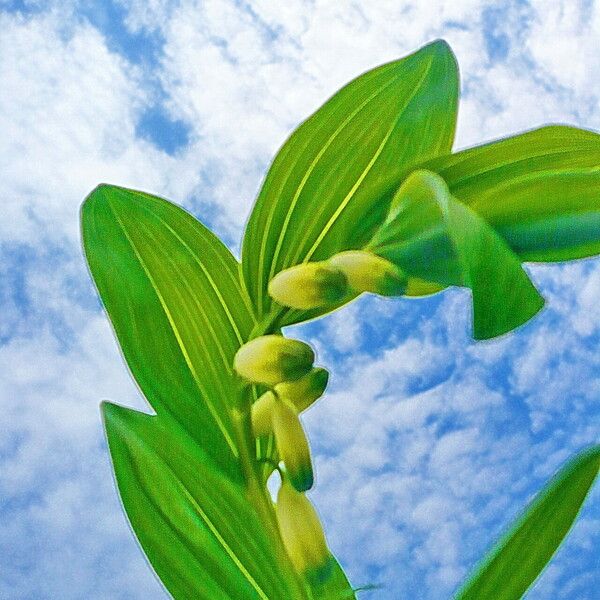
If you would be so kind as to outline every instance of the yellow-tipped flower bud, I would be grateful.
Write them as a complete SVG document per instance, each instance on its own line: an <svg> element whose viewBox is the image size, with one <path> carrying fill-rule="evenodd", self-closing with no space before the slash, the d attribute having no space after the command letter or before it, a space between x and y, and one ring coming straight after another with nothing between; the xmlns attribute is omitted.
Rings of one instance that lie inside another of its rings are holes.
<svg viewBox="0 0 600 600"><path fill-rule="evenodd" d="M310 450L307 438L295 408L292 404L283 399L278 399L274 405L273 414L273 430L279 455L285 466L286 472L290 482L297 491L306 491L312 487L314 479Z"/></svg>
<svg viewBox="0 0 600 600"><path fill-rule="evenodd" d="M283 381L296 380L308 373L311 369L314 361L314 352L310 346L298 340L289 339L279 335L266 335L254 339L245 344L239 349L234 358L234 368L239 375L252 382L261 383L272 386Z"/></svg>
<svg viewBox="0 0 600 600"><path fill-rule="evenodd" d="M281 305L303 310L321 307L340 302L348 293L348 285L345 275L339 270L324 262L316 262L312 263L302 264L283 270L279 273L269 282L268 289L270 296Z"/></svg>
<svg viewBox="0 0 600 600"><path fill-rule="evenodd" d="M269 434L273 432L273 413L275 404L277 401L275 394L271 391L267 391L258 398L253 404L251 408L251 420L253 432L256 437L258 437Z"/></svg>
<svg viewBox="0 0 600 600"><path fill-rule="evenodd" d="M399 268L389 261L367 251L346 251L335 255L329 259L328 263L341 270L345 275L351 288L357 292L370 292L385 296L394 296L403 294L407 284L407 277Z"/></svg>
<svg viewBox="0 0 600 600"><path fill-rule="evenodd" d="M323 529L315 509L306 495L295 490L285 479L279 489L275 509L281 536L286 550L294 567L298 573L312 580L324 581L330 573L333 565L333 558L328 548Z"/></svg>
<svg viewBox="0 0 600 600"><path fill-rule="evenodd" d="M287 381L276 385L274 389L278 396L287 400L293 404L298 412L304 411L323 394L328 382L329 374L327 370L319 367L315 367L308 374L295 381Z"/></svg>

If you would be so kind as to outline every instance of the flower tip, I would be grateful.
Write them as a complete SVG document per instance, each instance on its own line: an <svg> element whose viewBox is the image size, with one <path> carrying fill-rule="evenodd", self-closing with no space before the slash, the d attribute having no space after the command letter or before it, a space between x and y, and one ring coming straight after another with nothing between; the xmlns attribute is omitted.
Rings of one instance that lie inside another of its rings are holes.
<svg viewBox="0 0 600 600"><path fill-rule="evenodd" d="M323 581L329 574L332 564L332 556L328 548L324 532L316 511L306 495L295 490L285 477L278 493L275 509L282 539L287 552L297 572L313 581Z"/></svg>
<svg viewBox="0 0 600 600"><path fill-rule="evenodd" d="M332 574L336 561L330 552L327 557L324 558L321 565L307 569L304 574L305 578L314 586L320 586L327 582Z"/></svg>
<svg viewBox="0 0 600 600"><path fill-rule="evenodd" d="M275 390L278 395L293 404L298 412L302 412L306 409L322 396L328 383L329 373L326 369L319 367L315 367L307 374L298 380L294 381L283 382L275 386Z"/></svg>
<svg viewBox="0 0 600 600"><path fill-rule="evenodd" d="M312 465L313 464L310 463L302 465L297 469L292 471L286 470L291 484L297 492L305 492L311 489L314 483L314 475Z"/></svg>

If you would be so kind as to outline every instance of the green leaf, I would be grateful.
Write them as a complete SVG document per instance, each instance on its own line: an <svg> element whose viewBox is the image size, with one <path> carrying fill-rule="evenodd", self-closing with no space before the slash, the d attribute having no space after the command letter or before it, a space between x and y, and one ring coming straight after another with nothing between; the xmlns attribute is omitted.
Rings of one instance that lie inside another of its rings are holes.
<svg viewBox="0 0 600 600"><path fill-rule="evenodd" d="M543 489L509 531L486 557L456 595L456 600L518 600L524 595L548 563L570 530L597 476L600 465L600 444L580 453L558 472Z"/></svg>
<svg viewBox="0 0 600 600"><path fill-rule="evenodd" d="M234 355L255 326L251 304L238 279L238 264L220 240L186 212L161 198L104 184L89 195L82 208L83 242L90 270L132 373L157 415L151 416L108 404L104 405L105 425L118 487L130 522L151 564L174 598L237 599L306 598L310 593L286 556L269 498L253 455L258 448L250 435L248 390L244 390L232 369Z"/></svg>
<svg viewBox="0 0 600 600"><path fill-rule="evenodd" d="M224 245L191 215L173 204L148 194L102 184L89 195L82 208L83 243L90 270L105 308L110 318L126 361L141 390L159 416L172 419L205 449L222 469L235 479L240 480L239 450L231 415L232 409L241 398L238 380L232 371L233 355L247 339L254 323L248 300L238 284L238 264Z"/></svg>
<svg viewBox="0 0 600 600"><path fill-rule="evenodd" d="M392 202L388 219L369 244L367 249L399 266L409 277L418 279L414 285L409 281L409 293L419 293L422 280L444 286L453 285L469 287L472 291L473 305L474 338L486 339L503 334L526 322L542 308L543 300L522 268L520 260L497 233L477 214L451 195L447 185L441 177L429 171L416 171L400 187Z"/></svg>
<svg viewBox="0 0 600 600"><path fill-rule="evenodd" d="M268 281L279 271L299 263L324 259L341 250L362 247L384 219L391 198L400 181L400 175L408 166L448 152L452 144L455 126L458 90L458 75L454 56L445 42L438 41L403 59L386 64L364 74L345 86L294 132L278 153L267 175L246 229L242 251L242 274L259 318L265 318L272 307L267 292ZM301 321L324 311L282 311L288 316L279 320L279 324Z"/></svg>
<svg viewBox="0 0 600 600"><path fill-rule="evenodd" d="M452 194L468 205L495 229L524 261L559 261L586 257L600 253L600 134L565 126L550 126L429 161L423 167L441 175L447 183Z"/></svg>
<svg viewBox="0 0 600 600"><path fill-rule="evenodd" d="M282 548L267 533L268 529L255 511L245 488L221 474L205 451L180 429L167 426L163 419L105 403L103 409L106 430L118 486L127 515L148 558L170 594L176 599L223 600L270 600L276 598L305 599L306 594L295 578Z"/></svg>

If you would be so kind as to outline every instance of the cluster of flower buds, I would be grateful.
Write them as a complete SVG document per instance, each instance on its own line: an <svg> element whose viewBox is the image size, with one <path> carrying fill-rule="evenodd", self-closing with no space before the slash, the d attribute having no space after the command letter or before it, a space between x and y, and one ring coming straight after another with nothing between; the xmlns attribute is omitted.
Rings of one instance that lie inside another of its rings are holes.
<svg viewBox="0 0 600 600"><path fill-rule="evenodd" d="M354 250L338 253L326 261L301 264L281 271L269 283L268 289L270 296L281 305L304 310L323 307L345 301L362 292L369 292L385 296L398 296L405 292L408 279L401 269L389 261L365 250Z"/></svg>
<svg viewBox="0 0 600 600"><path fill-rule="evenodd" d="M309 445L299 417L299 412L306 409L323 394L328 382L328 371L314 366L314 353L308 344L278 335L266 335L250 341L241 347L234 358L234 369L249 382L265 384L270 388L254 402L251 412L251 419L254 436L258 437L273 433L280 458L285 468L281 473L282 481L275 508L281 536L287 552L296 570L308 579L320 581L330 572L333 559L327 546L323 530L315 510L304 493L313 486L313 471Z"/></svg>
<svg viewBox="0 0 600 600"><path fill-rule="evenodd" d="M265 335L249 342L240 348L234 359L234 368L242 377L254 383L261 383L271 387L253 405L251 415L254 435L258 437L273 432L279 454L291 483L298 491L305 491L313 486L313 471L309 445L299 417L299 412L304 409L321 396L327 384L328 375L326 370L313 367L314 353L310 346L300 341L288 339L279 335Z"/></svg>

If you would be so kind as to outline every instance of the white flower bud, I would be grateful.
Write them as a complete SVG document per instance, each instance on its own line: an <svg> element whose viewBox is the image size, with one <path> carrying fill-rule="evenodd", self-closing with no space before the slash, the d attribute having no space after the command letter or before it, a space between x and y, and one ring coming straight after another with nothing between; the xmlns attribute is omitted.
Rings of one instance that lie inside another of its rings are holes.
<svg viewBox="0 0 600 600"><path fill-rule="evenodd" d="M273 416L274 406L277 401L275 395L272 391L268 391L263 394L252 404L251 411L251 420L253 432L256 438L273 432Z"/></svg>
<svg viewBox="0 0 600 600"><path fill-rule="evenodd" d="M317 513L306 495L295 490L285 479L279 489L275 509L281 536L287 552L294 566L298 573L312 580L323 581L330 574L333 564L333 558L328 548L324 532Z"/></svg>
<svg viewBox="0 0 600 600"><path fill-rule="evenodd" d="M303 342L286 338L279 335L266 335L254 339L245 344L239 349L234 358L234 368L239 375L252 382L261 383L272 386L283 381L296 380L308 373L311 369L314 361L314 353L311 347Z"/></svg>
<svg viewBox="0 0 600 600"><path fill-rule="evenodd" d="M312 487L314 479L310 450L307 438L295 408L292 404L282 399L278 399L273 406L273 429L278 452L285 466L286 472L290 482L298 491L306 491Z"/></svg>
<svg viewBox="0 0 600 600"><path fill-rule="evenodd" d="M349 293L346 278L341 271L324 262L309 263L297 265L279 272L269 283L268 290L271 297L281 305L303 310L317 308L340 302Z"/></svg>
<svg viewBox="0 0 600 600"><path fill-rule="evenodd" d="M393 296L402 295L406 289L407 277L399 268L389 261L367 251L358 250L354 251L346 251L335 255L326 262L342 271L345 275L351 288L356 292L370 292L385 296Z"/></svg>

